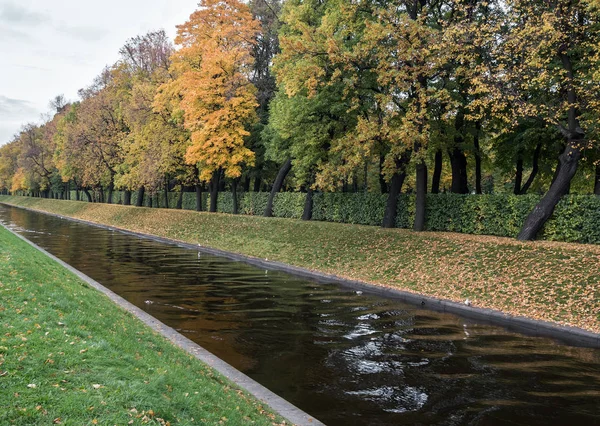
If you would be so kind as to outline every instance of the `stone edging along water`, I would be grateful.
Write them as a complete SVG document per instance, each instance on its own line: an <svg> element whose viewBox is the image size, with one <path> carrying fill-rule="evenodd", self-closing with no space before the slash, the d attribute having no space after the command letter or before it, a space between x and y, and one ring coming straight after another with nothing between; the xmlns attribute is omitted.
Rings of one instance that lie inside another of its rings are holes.
<svg viewBox="0 0 600 426"><path fill-rule="evenodd" d="M254 380L165 324L150 315L86 275L7 227L0 223L1 226L74 274L88 285L105 294L111 301L136 317L156 332L161 334L174 344L217 371L227 379L248 392L260 401L269 406L269 408L294 424L300 426L325 426L324 424L266 388Z"/></svg>
<svg viewBox="0 0 600 426"><path fill-rule="evenodd" d="M163 243L174 245L228 258L232 260L239 261L266 269L283 271L297 276L301 276L322 283L336 283L348 288L366 293L402 301L407 303L436 311L454 314L466 318L504 327L510 330L533 336L550 338L558 340L566 344L585 347L600 348L600 334L576 327L564 326L547 321L537 320L522 316L513 316L497 310L476 307L452 301L410 292L356 280L352 280L275 261L253 257L162 237L125 230L120 228L69 217L5 203L0 203L19 208L56 217L152 240Z"/></svg>

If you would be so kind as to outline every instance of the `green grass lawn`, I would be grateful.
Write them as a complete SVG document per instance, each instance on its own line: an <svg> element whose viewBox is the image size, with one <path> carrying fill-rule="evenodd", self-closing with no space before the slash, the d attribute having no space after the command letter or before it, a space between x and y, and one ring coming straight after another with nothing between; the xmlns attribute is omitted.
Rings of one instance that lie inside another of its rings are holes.
<svg viewBox="0 0 600 426"><path fill-rule="evenodd" d="M61 266L0 227L0 400L0 425L92 425L142 425L252 424L263 425L281 424L282 420L268 412L258 401L238 389L213 370L155 333L137 319L112 303L106 296L91 288Z"/></svg>
<svg viewBox="0 0 600 426"><path fill-rule="evenodd" d="M496 309L507 313L566 324L600 332L600 246L550 242L520 242L507 238L446 233L416 233L406 230L321 222L307 222L298 220L202 213L187 211L141 208L79 202L0 196L0 201L127 229L282 262L306 268L455 301L463 301L468 297L474 306Z"/></svg>

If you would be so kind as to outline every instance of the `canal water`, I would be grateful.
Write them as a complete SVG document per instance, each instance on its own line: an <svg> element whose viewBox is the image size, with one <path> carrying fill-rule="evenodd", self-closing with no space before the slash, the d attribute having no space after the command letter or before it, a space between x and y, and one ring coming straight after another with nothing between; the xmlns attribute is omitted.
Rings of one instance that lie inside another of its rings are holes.
<svg viewBox="0 0 600 426"><path fill-rule="evenodd" d="M530 337L510 332L502 328L481 324L452 315L439 313L330 284L321 284L280 272L270 271L192 250L6 206L0 204L0 221L170 326L297 406L329 425L600 425L600 350L566 346L548 339Z"/></svg>

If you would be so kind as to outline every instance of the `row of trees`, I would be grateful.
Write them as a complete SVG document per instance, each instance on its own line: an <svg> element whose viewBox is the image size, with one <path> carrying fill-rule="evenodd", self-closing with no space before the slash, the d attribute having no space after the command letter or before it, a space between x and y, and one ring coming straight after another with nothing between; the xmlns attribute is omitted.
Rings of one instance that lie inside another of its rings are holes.
<svg viewBox="0 0 600 426"><path fill-rule="evenodd" d="M175 49L162 30L130 39L120 51L120 61L104 70L89 87L80 91L78 102L68 103L60 96L53 101L54 114L42 125L27 124L11 142L0 148L0 189L47 195L75 187L92 200L91 190L110 204L115 187L125 191L125 205L130 203L132 190L139 191L138 204L145 194L173 189L211 192L210 211L216 211L218 189L269 189L273 195L285 186L306 191L309 206L313 190L381 191L389 195L383 226L394 227L398 194L404 189L416 193L415 230L424 230L426 192L480 193L508 189L519 195L535 189L546 194L528 217L519 238L532 239L573 184L600 195L600 154L597 142L600 108L600 47L599 4L585 0L309 0L252 0L247 4L234 0L203 0L187 22L179 26ZM264 215L271 215L272 196Z"/></svg>

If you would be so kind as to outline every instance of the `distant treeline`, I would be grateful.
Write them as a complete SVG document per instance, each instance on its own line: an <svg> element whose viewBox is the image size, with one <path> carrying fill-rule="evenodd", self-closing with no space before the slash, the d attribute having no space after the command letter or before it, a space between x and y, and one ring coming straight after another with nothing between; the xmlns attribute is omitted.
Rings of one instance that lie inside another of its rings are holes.
<svg viewBox="0 0 600 426"><path fill-rule="evenodd" d="M219 210L219 192L230 191L232 212L242 212L247 192L269 191L264 208L252 212L269 216L277 213L280 190L304 192L301 217L317 216L314 204L334 193L354 194L338 198L350 206L335 205L339 211L353 211L354 199L377 200L367 222L389 227L402 226L416 230L456 228L477 233L481 218L468 212L504 197L519 208L508 231L489 231L491 225L482 226L486 233L532 239L540 232L549 235L547 223L557 207L571 204L568 194L600 194L600 84L600 5L597 0L479 0L359 1L335 0L202 0L187 22L179 26L174 45L161 30L134 37L120 49L120 60L109 66L71 103L58 95L52 102L52 116L43 124L26 124L14 139L0 148L0 190L50 197L76 189L82 198L112 203L137 204L167 197L159 194L179 189L181 199L169 200L169 206L189 205L192 190L200 201L211 195L207 206L193 206L213 212ZM483 194L501 198L431 197L427 193ZM502 209L488 209L498 215L495 222L508 220ZM435 200L454 200L445 209ZM573 228L564 220L564 235ZM591 220L587 212L575 221Z"/></svg>

